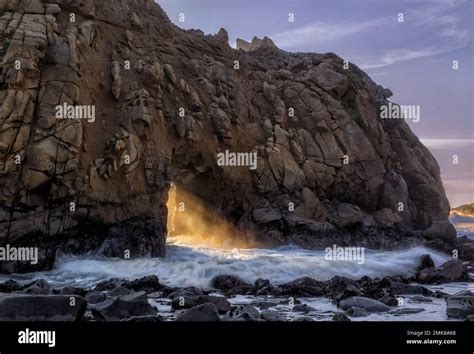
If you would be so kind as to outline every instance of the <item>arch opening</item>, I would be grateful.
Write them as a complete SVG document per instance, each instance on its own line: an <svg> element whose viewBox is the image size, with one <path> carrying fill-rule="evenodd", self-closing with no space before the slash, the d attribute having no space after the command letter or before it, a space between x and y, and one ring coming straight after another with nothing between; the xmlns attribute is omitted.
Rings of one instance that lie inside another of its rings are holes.
<svg viewBox="0 0 474 354"><path fill-rule="evenodd" d="M228 221L202 199L186 189L183 185L172 183L169 191L167 204L168 212L167 226L168 232L167 238L169 244L175 244L193 246L204 246L219 249L246 248L252 248L257 246L251 242L246 241L235 225Z"/></svg>

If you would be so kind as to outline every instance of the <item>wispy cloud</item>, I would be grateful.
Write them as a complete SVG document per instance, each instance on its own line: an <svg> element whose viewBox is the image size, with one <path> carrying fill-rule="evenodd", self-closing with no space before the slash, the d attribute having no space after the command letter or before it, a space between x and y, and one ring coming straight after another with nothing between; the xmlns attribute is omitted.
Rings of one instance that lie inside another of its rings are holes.
<svg viewBox="0 0 474 354"><path fill-rule="evenodd" d="M470 146L474 148L474 139L442 139L424 138L420 138L421 142L427 147L431 149L448 149L465 148Z"/></svg>
<svg viewBox="0 0 474 354"><path fill-rule="evenodd" d="M433 49L409 50L411 49L397 49L399 50L394 50L387 53L380 59L376 61L369 63L361 64L360 67L365 70L373 69L387 66L395 64L400 62L437 55L442 53L442 51Z"/></svg>
<svg viewBox="0 0 474 354"><path fill-rule="evenodd" d="M310 42L312 43L332 41L350 36L372 28L386 24L390 17L384 17L363 22L353 23L335 23L315 22L305 26L292 30L275 34L271 36L275 43L281 48L290 48L304 45Z"/></svg>
<svg viewBox="0 0 474 354"><path fill-rule="evenodd" d="M409 35L414 37L401 45L406 46L390 50L375 57L361 58L358 64L362 68L367 70L389 66L401 62L414 60L448 53L466 46L471 41L471 29L463 21L464 14L460 6L466 3L466 0L433 0L426 3L415 3L404 13L405 17L404 29L408 29ZM369 39L377 30L382 30L387 34L400 30L399 25L396 20L396 14L358 22L316 22L288 31L277 33L271 36L274 41L280 48L289 49L307 46L309 42L313 45L323 44L341 39L351 40L350 36L366 32ZM430 41L424 40L423 33L420 29L430 33ZM412 46L408 47L405 43L413 41Z"/></svg>

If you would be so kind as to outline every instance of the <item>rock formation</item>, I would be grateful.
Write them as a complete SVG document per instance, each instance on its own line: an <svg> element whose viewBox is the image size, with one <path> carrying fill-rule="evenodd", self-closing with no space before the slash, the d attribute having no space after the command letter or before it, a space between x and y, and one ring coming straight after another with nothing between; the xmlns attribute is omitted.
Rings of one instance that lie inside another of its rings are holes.
<svg viewBox="0 0 474 354"><path fill-rule="evenodd" d="M40 264L0 263L1 272L21 272L51 267L58 254L91 252L111 256L165 256L167 197L171 182L206 202L214 212L234 224L244 238L270 245L295 243L308 248L353 242L374 247L389 247L410 240L422 241L428 228L430 241L444 246L454 243L447 220L449 209L436 161L402 119L379 119L379 106L386 104L392 92L379 86L353 64L346 67L343 60L334 54L288 53L277 48L270 39L239 41L239 50L231 49L225 29L213 37L196 30L183 30L173 25L161 8L151 0L0 0L0 245L40 247ZM216 155L226 150L238 153L258 153L257 169L217 166ZM66 109L58 116L58 106Z"/></svg>

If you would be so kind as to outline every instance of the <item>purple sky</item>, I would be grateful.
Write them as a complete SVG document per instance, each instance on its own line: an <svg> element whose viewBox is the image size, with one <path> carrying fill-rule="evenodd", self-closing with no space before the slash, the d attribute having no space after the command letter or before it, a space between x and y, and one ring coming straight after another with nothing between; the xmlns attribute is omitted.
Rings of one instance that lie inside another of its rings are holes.
<svg viewBox="0 0 474 354"><path fill-rule="evenodd" d="M235 46L235 38L250 40L255 36L270 36L281 49L296 52L333 52L356 64L365 71L376 81L394 92L392 100L401 104L421 106L421 119L419 123L409 122L410 126L432 152L440 164L447 194L452 206L474 202L474 86L473 82L474 48L473 44L474 0L428 0L424 1L408 0L157 0L174 23L184 28L199 28L207 34L215 34L222 26L228 31L231 45ZM296 19L292 24L288 21L288 13L293 13ZM459 70L452 70L453 59L459 62ZM452 164L454 154L459 155L459 165ZM185 15L185 23L178 22L180 12ZM397 21L399 12L404 14L403 24Z"/></svg>

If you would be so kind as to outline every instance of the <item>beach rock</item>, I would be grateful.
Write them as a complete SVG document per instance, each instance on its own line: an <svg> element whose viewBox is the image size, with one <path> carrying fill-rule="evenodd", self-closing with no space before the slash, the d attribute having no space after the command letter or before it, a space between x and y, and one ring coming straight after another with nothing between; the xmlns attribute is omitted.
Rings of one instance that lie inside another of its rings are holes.
<svg viewBox="0 0 474 354"><path fill-rule="evenodd" d="M225 292L231 291L237 293L244 294L245 292L254 289L251 285L245 282L241 279L235 276L229 275L220 275L215 277L211 281L211 286L216 289Z"/></svg>
<svg viewBox="0 0 474 354"><path fill-rule="evenodd" d="M176 296L174 297L171 305L174 310L189 309L198 305L209 303L215 305L219 313L223 314L229 311L231 305L227 299L227 298L220 296L199 295L195 296Z"/></svg>
<svg viewBox="0 0 474 354"><path fill-rule="evenodd" d="M332 321L339 322L349 322L351 321L349 317L343 313L335 313L332 318Z"/></svg>
<svg viewBox="0 0 474 354"><path fill-rule="evenodd" d="M390 289L393 295L409 295L416 294L428 296L432 295L433 293L432 291L420 285L412 284L407 284L399 282L391 282L390 287Z"/></svg>
<svg viewBox="0 0 474 354"><path fill-rule="evenodd" d="M447 302L447 306L446 313L447 311L447 316L451 318L464 319L469 316L474 314L474 292L467 290L465 290L452 295L447 297L446 302Z"/></svg>
<svg viewBox="0 0 474 354"><path fill-rule="evenodd" d="M46 280L37 280L32 284L25 289L24 290L25 293L35 295L46 295L51 294L53 289L52 288L48 283Z"/></svg>
<svg viewBox="0 0 474 354"><path fill-rule="evenodd" d="M379 298L377 298L377 300L388 306L398 306L399 301L398 300L396 297L386 294L385 295Z"/></svg>
<svg viewBox="0 0 474 354"><path fill-rule="evenodd" d="M223 318L224 321L257 321L261 320L259 311L255 307L248 305L236 305L238 306L233 306L230 310Z"/></svg>
<svg viewBox="0 0 474 354"><path fill-rule="evenodd" d="M176 318L176 321L181 322L211 322L220 321L220 316L219 318L217 307L213 304L208 303L196 306L188 310Z"/></svg>
<svg viewBox="0 0 474 354"><path fill-rule="evenodd" d="M323 284L320 282L308 277L303 277L293 281L279 285L277 291L279 295L299 296L302 297L320 296L324 295Z"/></svg>
<svg viewBox="0 0 474 354"><path fill-rule="evenodd" d="M299 304L301 305L296 305L293 307L293 311L296 312L302 312L307 313L311 312L316 311L316 309L306 304Z"/></svg>
<svg viewBox="0 0 474 354"><path fill-rule="evenodd" d="M165 320L162 316L158 315L151 315L149 316L135 316L124 320L124 321L129 322L164 322Z"/></svg>
<svg viewBox="0 0 474 354"><path fill-rule="evenodd" d="M449 243L453 243L457 237L457 232L455 228L449 221L445 220L446 221L438 221L432 224L429 228L425 230L424 237L428 239L434 239L438 238Z"/></svg>
<svg viewBox="0 0 474 354"><path fill-rule="evenodd" d="M119 286L125 282L125 280L121 280L116 278L114 278L100 282L96 285L94 290L99 291L109 291Z"/></svg>
<svg viewBox="0 0 474 354"><path fill-rule="evenodd" d="M276 311L268 310L263 310L261 313L261 319L262 319L269 322L280 322L285 320L283 316L277 312Z"/></svg>
<svg viewBox="0 0 474 354"><path fill-rule="evenodd" d="M85 296L86 301L90 304L96 304L102 302L106 299L106 295L98 291L90 291L92 292L88 292Z"/></svg>
<svg viewBox="0 0 474 354"><path fill-rule="evenodd" d="M356 296L342 300L339 304L339 306L342 310L346 311L353 307L357 307L372 313L386 312L390 310L390 307L376 300L364 297L360 297Z"/></svg>
<svg viewBox="0 0 474 354"><path fill-rule="evenodd" d="M417 314L422 312L426 310L422 308L401 308L393 311L390 311L390 314L392 314L396 316L413 314Z"/></svg>
<svg viewBox="0 0 474 354"><path fill-rule="evenodd" d="M336 276L324 283L324 291L326 295L337 301L350 297L355 296L363 296L364 292L355 281L346 277Z"/></svg>
<svg viewBox="0 0 474 354"><path fill-rule="evenodd" d="M274 286L270 283L270 281L266 279L259 278L254 282L254 287L255 295L259 296L262 295L269 295L274 294L275 290Z"/></svg>
<svg viewBox="0 0 474 354"><path fill-rule="evenodd" d="M92 313L96 319L106 321L118 321L129 318L139 316L149 316L156 315L157 311L145 300L131 301L127 301L119 297L112 299L108 299L100 303L92 305Z"/></svg>
<svg viewBox="0 0 474 354"><path fill-rule="evenodd" d="M59 291L59 295L75 295L85 298L87 292L85 289L77 287L64 287ZM56 291L53 291L54 294L56 294Z"/></svg>
<svg viewBox="0 0 474 354"><path fill-rule="evenodd" d="M465 281L469 279L467 269L463 262L459 260L451 260L436 268L427 268L419 272L416 277L417 281L423 284L441 284L445 283L461 281Z"/></svg>
<svg viewBox="0 0 474 354"><path fill-rule="evenodd" d="M108 294L111 297L116 297L133 293L133 291L129 289L125 288L121 286L118 286L110 291Z"/></svg>
<svg viewBox="0 0 474 354"><path fill-rule="evenodd" d="M162 286L159 281L158 277L154 275L150 275L145 277L128 282L127 282L121 285L124 287L130 289L134 291L144 291L148 293L150 293L158 291L162 289Z"/></svg>
<svg viewBox="0 0 474 354"><path fill-rule="evenodd" d="M434 301L431 298L423 296L418 295L411 297L412 302L423 303L431 303Z"/></svg>
<svg viewBox="0 0 474 354"><path fill-rule="evenodd" d="M203 295L203 291L200 289L196 287L187 287L172 292L172 293L169 294L169 298L174 299L178 297L191 297L197 295Z"/></svg>
<svg viewBox="0 0 474 354"><path fill-rule="evenodd" d="M420 264L418 268L418 271L421 271L427 268L431 268L435 267L435 266L434 262L429 254L425 254L420 257Z"/></svg>
<svg viewBox="0 0 474 354"><path fill-rule="evenodd" d="M10 293L16 291L20 291L22 288L22 286L15 281L10 279L10 280L0 284L0 293Z"/></svg>
<svg viewBox="0 0 474 354"><path fill-rule="evenodd" d="M77 321L81 320L85 312L87 304L83 298L76 296L50 295L34 295L12 294L0 295L0 321L59 321L64 322Z"/></svg>
<svg viewBox="0 0 474 354"><path fill-rule="evenodd" d="M359 308L354 306L352 307L346 311L346 314L351 317L366 317L370 315L370 312L367 311L361 308Z"/></svg>
<svg viewBox="0 0 474 354"><path fill-rule="evenodd" d="M134 292L127 294L125 294L118 296L120 299L128 302L147 302L148 298L147 293L144 291L140 291L138 292Z"/></svg>

